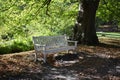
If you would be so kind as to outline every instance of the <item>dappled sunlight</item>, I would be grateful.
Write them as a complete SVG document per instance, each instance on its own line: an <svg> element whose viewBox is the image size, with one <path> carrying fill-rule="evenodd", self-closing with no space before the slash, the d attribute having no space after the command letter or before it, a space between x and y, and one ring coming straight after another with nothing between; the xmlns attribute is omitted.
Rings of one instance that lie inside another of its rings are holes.
<svg viewBox="0 0 120 80"><path fill-rule="evenodd" d="M112 38L102 37L104 38L100 37L99 39L101 43L104 43L109 44L115 46L119 46L120 48L120 37L115 39L113 38Z"/></svg>
<svg viewBox="0 0 120 80"><path fill-rule="evenodd" d="M120 80L120 14L120 1L118 0L0 0L0 80ZM73 45L70 40L77 40L72 42L76 43ZM35 36L39 36L39 38L35 40ZM95 46L89 46L93 44ZM64 36L60 36L64 34Z"/></svg>
<svg viewBox="0 0 120 80"><path fill-rule="evenodd" d="M119 47L116 47L105 44L107 45L104 45L103 44L98 46L93 46L79 45L77 48L77 52L75 53L66 53L64 52L56 55L52 54L48 55L47 58L47 63L43 63L43 61L40 61L34 62L34 51L30 51L18 53L10 54L0 55L0 79L10 79L14 80L19 79L25 79L34 80L41 79L45 80L49 79L70 80L79 80L83 79L94 80L102 80L100 79L107 80L119 80L120 78L119 76L120 72L120 60ZM39 55L39 58L41 58L41 55Z"/></svg>

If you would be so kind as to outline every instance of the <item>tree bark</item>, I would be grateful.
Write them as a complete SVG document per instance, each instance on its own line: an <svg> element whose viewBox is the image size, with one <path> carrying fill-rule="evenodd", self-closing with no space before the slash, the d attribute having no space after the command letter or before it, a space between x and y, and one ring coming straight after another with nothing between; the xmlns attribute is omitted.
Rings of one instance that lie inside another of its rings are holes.
<svg viewBox="0 0 120 80"><path fill-rule="evenodd" d="M83 18L81 28L82 26L82 32L84 35L82 36L84 37L80 39L82 39L82 43L89 45L95 45L99 43L99 41L96 33L95 22L96 10L98 9L99 1L101 0L81 0L83 9Z"/></svg>
<svg viewBox="0 0 120 80"><path fill-rule="evenodd" d="M76 21L74 27L73 28L74 30L73 34L74 32L73 39L78 41L78 43L81 43L81 41L80 41L82 37L82 30L81 23L83 19L83 12L82 5L83 4L79 3L79 8L78 15L76 19Z"/></svg>

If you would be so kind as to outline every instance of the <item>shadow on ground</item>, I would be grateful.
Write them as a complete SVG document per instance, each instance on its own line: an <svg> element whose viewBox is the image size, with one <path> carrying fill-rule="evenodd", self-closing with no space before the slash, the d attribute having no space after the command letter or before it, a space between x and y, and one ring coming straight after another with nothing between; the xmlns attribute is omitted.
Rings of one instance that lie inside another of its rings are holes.
<svg viewBox="0 0 120 80"><path fill-rule="evenodd" d="M103 57L93 54L88 54L84 52L78 52L75 54L69 54L59 55L55 56L55 59L57 59L52 61L54 62L49 62L45 64L43 63L38 62L34 63L40 66L35 67L31 70L28 66L25 71L19 72L16 74L11 74L11 72L5 72L5 73L1 75L0 80L120 80L120 59L118 58L113 58ZM6 75L7 74L9 75Z"/></svg>
<svg viewBox="0 0 120 80"><path fill-rule="evenodd" d="M108 48L120 48L120 43L112 41L113 42L110 42L115 44L116 43L118 45L109 44L101 43L97 46Z"/></svg>

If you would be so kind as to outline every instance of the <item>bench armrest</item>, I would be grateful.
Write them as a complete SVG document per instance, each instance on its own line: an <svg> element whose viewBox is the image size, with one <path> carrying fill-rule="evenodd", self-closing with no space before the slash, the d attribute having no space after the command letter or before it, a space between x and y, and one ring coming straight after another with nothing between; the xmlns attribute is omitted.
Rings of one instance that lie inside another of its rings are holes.
<svg viewBox="0 0 120 80"><path fill-rule="evenodd" d="M34 48L37 50L41 48L43 50L47 49L46 48L46 45L34 44Z"/></svg>
<svg viewBox="0 0 120 80"><path fill-rule="evenodd" d="M68 43L74 43L75 47L77 47L77 42L79 41L73 41L67 40Z"/></svg>

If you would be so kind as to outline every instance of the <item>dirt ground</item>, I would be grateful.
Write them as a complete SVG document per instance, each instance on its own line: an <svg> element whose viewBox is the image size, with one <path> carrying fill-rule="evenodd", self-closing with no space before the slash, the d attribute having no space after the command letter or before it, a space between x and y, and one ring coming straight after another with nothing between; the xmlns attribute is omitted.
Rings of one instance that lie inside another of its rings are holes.
<svg viewBox="0 0 120 80"><path fill-rule="evenodd" d="M64 52L62 52L55 56L56 55L48 55L47 62L48 63L44 63L41 61L34 62L34 50L25 52L15 53L0 55L0 80L120 80L120 40L104 39L103 37L101 40L102 43L98 46L91 46L79 45L77 49L77 53L71 53L67 54ZM105 43L107 44L104 44Z"/></svg>

